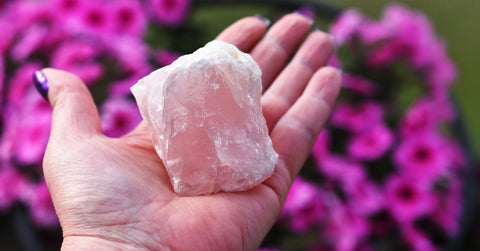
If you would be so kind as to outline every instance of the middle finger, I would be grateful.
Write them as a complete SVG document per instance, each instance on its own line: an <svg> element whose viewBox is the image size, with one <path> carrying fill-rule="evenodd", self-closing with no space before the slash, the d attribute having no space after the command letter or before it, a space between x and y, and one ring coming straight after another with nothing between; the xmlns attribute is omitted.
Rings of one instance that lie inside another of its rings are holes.
<svg viewBox="0 0 480 251"><path fill-rule="evenodd" d="M284 66L292 53L295 49L305 37L308 34L312 21L305 17L299 14L293 13L285 16L275 23L260 42L255 46L251 52L251 55L261 68L262 72L262 80L263 90L266 90L277 76Z"/></svg>

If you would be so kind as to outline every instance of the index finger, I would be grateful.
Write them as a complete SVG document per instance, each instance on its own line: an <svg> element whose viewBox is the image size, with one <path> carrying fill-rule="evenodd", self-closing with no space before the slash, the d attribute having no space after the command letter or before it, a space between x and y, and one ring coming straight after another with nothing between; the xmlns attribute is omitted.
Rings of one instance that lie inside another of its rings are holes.
<svg viewBox="0 0 480 251"><path fill-rule="evenodd" d="M222 32L217 36L216 40L220 40L234 45L240 50L244 52L249 52L250 49L260 40L267 29L268 22L263 19L259 17L246 17L237 21L228 27Z"/></svg>

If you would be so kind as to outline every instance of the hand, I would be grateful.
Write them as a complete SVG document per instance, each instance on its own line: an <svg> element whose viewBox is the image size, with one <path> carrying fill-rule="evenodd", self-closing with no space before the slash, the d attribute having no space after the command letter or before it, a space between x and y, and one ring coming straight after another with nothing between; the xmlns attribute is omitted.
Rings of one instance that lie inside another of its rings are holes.
<svg viewBox="0 0 480 251"><path fill-rule="evenodd" d="M63 249L98 249L201 250L253 250L257 248L278 217L291 184L307 157L332 108L341 84L340 74L336 69L325 66L333 48L332 41L326 33L316 30L308 35L310 28L309 20L299 14L289 14L281 19L263 36L267 28L265 23L253 16L241 19L222 32L217 39L234 44L242 50L251 54L261 67L264 90L262 105L274 147L279 155L279 161L271 178L249 191L230 193L223 192L207 196L181 197L174 193L163 165L155 151L146 127L143 122L132 132L122 138L108 138L102 134L98 112L90 94L85 86L77 77L62 71L51 69L42 70L49 83L48 97L53 109L53 118L51 134L44 160L44 174L63 230L64 240ZM301 44L292 60L286 66L291 54Z"/></svg>

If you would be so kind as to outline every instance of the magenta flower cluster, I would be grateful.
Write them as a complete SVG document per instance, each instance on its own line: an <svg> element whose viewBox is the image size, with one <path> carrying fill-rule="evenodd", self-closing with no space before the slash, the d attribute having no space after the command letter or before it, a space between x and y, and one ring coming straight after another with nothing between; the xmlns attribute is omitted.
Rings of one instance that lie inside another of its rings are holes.
<svg viewBox="0 0 480 251"><path fill-rule="evenodd" d="M111 137L119 137L133 129L141 119L136 105L128 89L139 79L157 67L168 64L177 57L178 53L159 48L154 48L146 43L144 38L149 25L158 27L173 28L182 24L186 19L191 4L189 0L59 0L19 1L3 1L0 5L0 29L3 35L0 44L0 211L7 212L13 203L22 202L30 209L31 218L40 226L57 226L58 222L46 185L42 177L42 160L49 134L51 117L51 106L37 93L32 84L32 74L37 70L47 67L59 68L73 73L80 77L91 89L98 104L104 133Z"/></svg>
<svg viewBox="0 0 480 251"><path fill-rule="evenodd" d="M330 31L335 39L337 54L329 61L332 65L344 69L344 80L342 94L328 124L321 134L312 151L313 167L307 166L293 184L277 228L288 227L289 233L301 236L316 235L307 246L309 250L375 250L380 247L384 250L393 250L393 246L383 246L389 240L420 251L441 250L443 244L438 239L448 240L459 232L459 225L462 208L462 177L466 161L462 148L451 135L451 125L455 118L455 111L449 97L449 89L456 76L456 69L447 55L445 43L436 36L427 18L421 13L410 10L401 5L395 4L386 7L380 20L372 20L356 10L347 10L333 22ZM314 169L309 174L308 168Z"/></svg>

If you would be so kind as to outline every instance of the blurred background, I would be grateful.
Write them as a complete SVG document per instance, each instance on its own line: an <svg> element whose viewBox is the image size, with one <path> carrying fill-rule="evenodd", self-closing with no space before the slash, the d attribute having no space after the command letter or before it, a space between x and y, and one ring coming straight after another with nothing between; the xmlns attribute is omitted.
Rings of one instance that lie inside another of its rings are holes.
<svg viewBox="0 0 480 251"><path fill-rule="evenodd" d="M480 179L477 157L480 152L480 118L477 111L480 106L477 63L480 56L480 33L475 32L480 21L480 2L471 0L373 1L333 0L289 1L277 0L236 1L230 0L104 0L89 1L72 0L0 0L0 27L5 33L0 45L0 93L0 236L1 250L57 250L61 242L61 233L41 172L41 161L49 131L50 110L48 105L33 88L31 78L33 71L49 66L68 70L80 76L90 88L99 107L104 133L112 137L119 137L133 128L141 119L129 89L137 80L155 69L169 64L180 55L192 52L212 39L231 23L243 17L259 14L273 21L288 13L297 11L316 20L314 26L334 34L337 39L338 54L330 64L343 68L348 79L340 103L362 104L367 101L380 107L381 124L389 128L372 136L375 141L390 137L382 151L375 148L374 158L351 150L349 140L361 134L338 116L321 137L303 171L301 180L295 183L282 216L262 245L266 250L480 250L480 221L473 213L480 208L476 182ZM413 117L416 122L418 116L440 121L429 129L442 137L424 138L433 157L444 147L452 150L446 155L454 157L434 161L447 164L428 184L432 188L422 195L422 189L402 180L409 175L421 175L397 158L403 148L411 147L401 128ZM403 58L409 43L398 45L399 33L405 23L407 28L418 29L410 39L415 41L424 35L441 59L447 61L447 69L431 72L435 66L421 67L416 59ZM431 79L443 75L438 73L451 72L444 89L453 95L418 114L416 102L432 97ZM339 166L351 170L361 169L361 186L367 186L365 195L351 194L346 181L336 178L332 170ZM419 200L432 197L440 211L433 208L411 209L422 205L407 206L389 196L398 188L403 194L418 193ZM370 64L367 54L391 42L401 51L392 56L386 67ZM380 91L363 93L359 83L371 83ZM375 116L365 111L350 111L350 117ZM370 37L374 42L360 38L365 30L379 31ZM397 17L396 30L386 25ZM448 203L459 204L457 208L445 207ZM389 8L393 3L400 3L399 8ZM356 231L339 228L343 224ZM360 28L372 22L372 27ZM450 59L455 68L450 68Z"/></svg>

